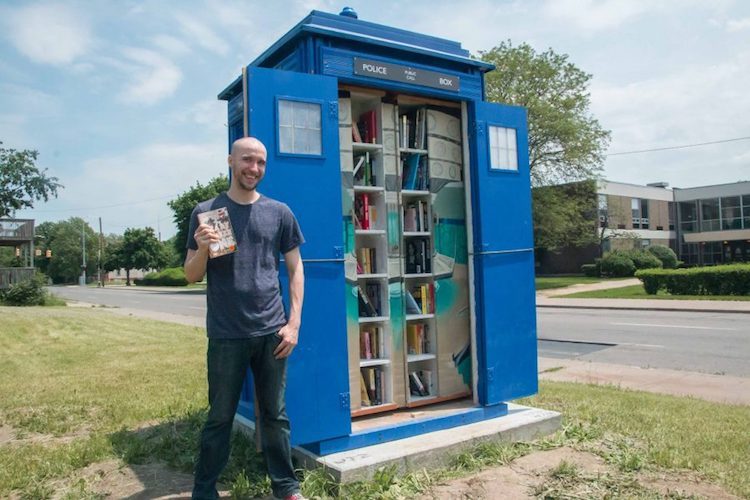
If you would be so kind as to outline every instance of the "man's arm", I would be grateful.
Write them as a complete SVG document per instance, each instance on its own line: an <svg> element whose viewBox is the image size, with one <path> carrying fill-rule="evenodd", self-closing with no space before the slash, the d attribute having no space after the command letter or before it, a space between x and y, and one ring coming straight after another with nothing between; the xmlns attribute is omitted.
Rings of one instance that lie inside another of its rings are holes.
<svg viewBox="0 0 750 500"><path fill-rule="evenodd" d="M276 359L280 359L289 356L298 342L298 333L301 322L301 316L304 294L304 272L299 247L297 247L292 250L284 254L285 262L289 279L290 306L288 322L278 333L282 340L274 352Z"/></svg>
<svg viewBox="0 0 750 500"><path fill-rule="evenodd" d="M202 224L197 227L194 237L198 246L198 250L188 249L184 265L184 269L187 281L190 283L201 281L206 273L207 263L209 256L209 244L219 241L218 235L208 225Z"/></svg>

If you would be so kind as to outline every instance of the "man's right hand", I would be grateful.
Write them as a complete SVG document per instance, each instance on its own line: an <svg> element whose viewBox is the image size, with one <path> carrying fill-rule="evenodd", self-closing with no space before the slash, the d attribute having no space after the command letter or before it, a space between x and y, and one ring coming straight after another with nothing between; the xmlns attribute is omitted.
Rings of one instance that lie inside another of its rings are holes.
<svg viewBox="0 0 750 500"><path fill-rule="evenodd" d="M200 224L194 234L194 237L199 251L207 252L212 243L218 243L220 240L219 236L213 228L206 224Z"/></svg>

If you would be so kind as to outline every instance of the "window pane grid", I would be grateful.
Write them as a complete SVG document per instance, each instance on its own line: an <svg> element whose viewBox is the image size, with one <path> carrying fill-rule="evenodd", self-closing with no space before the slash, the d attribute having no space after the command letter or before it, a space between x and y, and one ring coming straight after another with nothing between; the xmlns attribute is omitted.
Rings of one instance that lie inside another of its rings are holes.
<svg viewBox="0 0 750 500"><path fill-rule="evenodd" d="M489 126L490 152L490 165L491 169L502 170L509 170L518 171L518 160L516 140L516 130L512 128Z"/></svg>
<svg viewBox="0 0 750 500"><path fill-rule="evenodd" d="M322 151L321 108L320 104L285 100L279 100L279 152L284 153L299 154L320 155Z"/></svg>

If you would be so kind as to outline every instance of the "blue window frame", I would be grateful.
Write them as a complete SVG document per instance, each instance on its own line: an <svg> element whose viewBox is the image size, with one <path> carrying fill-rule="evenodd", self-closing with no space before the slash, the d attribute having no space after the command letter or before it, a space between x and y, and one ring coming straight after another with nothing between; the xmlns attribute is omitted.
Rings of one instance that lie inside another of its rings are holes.
<svg viewBox="0 0 750 500"><path fill-rule="evenodd" d="M489 125L488 130L490 145L490 170L496 170L518 172L518 154L516 129L505 127Z"/></svg>
<svg viewBox="0 0 750 500"><path fill-rule="evenodd" d="M277 102L277 145L278 153L282 155L317 157L323 156L322 147L322 103L314 101L308 101L286 97L278 97Z"/></svg>

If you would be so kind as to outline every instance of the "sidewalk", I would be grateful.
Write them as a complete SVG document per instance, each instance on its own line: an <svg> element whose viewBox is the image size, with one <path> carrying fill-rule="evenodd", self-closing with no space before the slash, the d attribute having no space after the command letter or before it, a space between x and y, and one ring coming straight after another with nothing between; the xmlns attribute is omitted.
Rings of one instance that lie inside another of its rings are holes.
<svg viewBox="0 0 750 500"><path fill-rule="evenodd" d="M653 310L699 312L740 313L750 314L750 301L687 300L643 299L622 299L568 298L558 296L582 292L624 287L641 284L640 280L634 279L611 281L589 284L580 284L562 288L549 289L536 292L536 307L557 308L615 309L626 310Z"/></svg>
<svg viewBox="0 0 750 500"><path fill-rule="evenodd" d="M539 357L538 361L539 379L543 380L608 385L635 390L680 396L687 396L714 402L739 405L750 405L750 378L692 372L677 370L650 368L575 360Z"/></svg>

